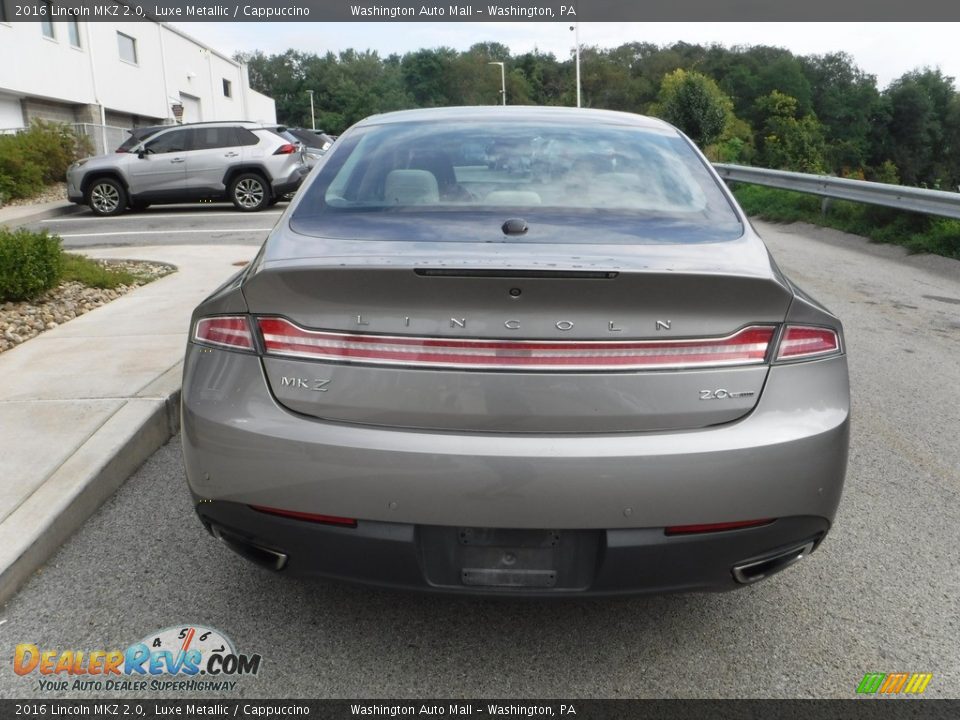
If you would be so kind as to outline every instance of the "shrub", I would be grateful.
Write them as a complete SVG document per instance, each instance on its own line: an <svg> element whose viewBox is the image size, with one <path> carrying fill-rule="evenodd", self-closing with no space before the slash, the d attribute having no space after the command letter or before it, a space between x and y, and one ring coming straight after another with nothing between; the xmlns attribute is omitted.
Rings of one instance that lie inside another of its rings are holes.
<svg viewBox="0 0 960 720"><path fill-rule="evenodd" d="M30 160L24 152L23 148L17 142L10 142L9 138L16 138L16 136L0 136L0 202L13 198L28 197L38 192L44 185L42 168Z"/></svg>
<svg viewBox="0 0 960 720"><path fill-rule="evenodd" d="M10 135L0 135L0 195L10 198L29 197L41 191L44 185L62 181L70 164L79 158L90 154L92 150L89 139L75 133L70 126L37 120L25 131Z"/></svg>
<svg viewBox="0 0 960 720"><path fill-rule="evenodd" d="M746 184L736 184L733 191L745 212L770 221L787 223L801 221L833 228L866 237L874 241L902 245L912 252L932 253L960 259L960 221L883 207L838 200L832 201L825 216L821 210L821 198L812 195Z"/></svg>
<svg viewBox="0 0 960 720"><path fill-rule="evenodd" d="M137 276L124 270L105 266L98 262L84 256L71 253L63 253L63 268L61 280L79 282L86 286L105 289L112 289L122 285L131 285L138 280Z"/></svg>
<svg viewBox="0 0 960 720"><path fill-rule="evenodd" d="M23 229L13 231L0 227L0 301L29 299L55 286L59 281L63 265L62 251L59 238L46 232L33 232Z"/></svg>

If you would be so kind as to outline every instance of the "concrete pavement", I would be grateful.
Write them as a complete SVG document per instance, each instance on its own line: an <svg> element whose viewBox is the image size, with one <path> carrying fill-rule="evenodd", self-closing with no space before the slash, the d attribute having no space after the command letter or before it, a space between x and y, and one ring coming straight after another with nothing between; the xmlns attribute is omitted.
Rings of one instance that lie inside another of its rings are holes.
<svg viewBox="0 0 960 720"><path fill-rule="evenodd" d="M7 226L13 228L18 226L41 221L47 219L69 215L84 211L86 209L63 199L46 203L37 203L26 205L0 207L0 226Z"/></svg>
<svg viewBox="0 0 960 720"><path fill-rule="evenodd" d="M176 247L104 248L87 252L92 257L162 261L177 266L179 271L135 290L117 300L43 334L0 355L0 459L0 603L4 602L177 428L181 367L190 314L194 306L255 254L257 247L229 245Z"/></svg>

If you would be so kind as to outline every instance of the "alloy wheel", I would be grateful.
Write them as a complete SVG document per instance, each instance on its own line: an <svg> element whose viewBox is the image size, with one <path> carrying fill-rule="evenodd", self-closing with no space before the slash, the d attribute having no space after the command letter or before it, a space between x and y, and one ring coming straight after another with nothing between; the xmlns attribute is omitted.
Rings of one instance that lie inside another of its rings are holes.
<svg viewBox="0 0 960 720"><path fill-rule="evenodd" d="M258 206L263 202L264 194L264 189L262 184L253 179L243 179L237 185L235 191L235 196L238 203L246 208L254 208Z"/></svg>
<svg viewBox="0 0 960 720"><path fill-rule="evenodd" d="M103 183L95 186L91 193L91 200L97 211L106 214L114 213L120 205L120 196L118 190L111 184Z"/></svg>

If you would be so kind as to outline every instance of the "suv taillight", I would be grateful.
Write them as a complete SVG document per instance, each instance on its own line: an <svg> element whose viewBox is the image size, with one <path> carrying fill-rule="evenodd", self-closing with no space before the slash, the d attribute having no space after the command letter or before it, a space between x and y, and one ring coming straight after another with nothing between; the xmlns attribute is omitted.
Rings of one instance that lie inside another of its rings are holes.
<svg viewBox="0 0 960 720"><path fill-rule="evenodd" d="M243 316L218 316L199 319L195 326L192 338L195 343L236 350L255 351L255 346L253 336L247 318Z"/></svg>
<svg viewBox="0 0 960 720"><path fill-rule="evenodd" d="M288 143L279 147L274 153L274 155L291 154L297 152L297 146L293 144Z"/></svg>
<svg viewBox="0 0 960 720"><path fill-rule="evenodd" d="M784 331L780 341L776 358L777 361L811 359L840 353L840 342L838 333L832 329L823 327L811 326L788 325Z"/></svg>

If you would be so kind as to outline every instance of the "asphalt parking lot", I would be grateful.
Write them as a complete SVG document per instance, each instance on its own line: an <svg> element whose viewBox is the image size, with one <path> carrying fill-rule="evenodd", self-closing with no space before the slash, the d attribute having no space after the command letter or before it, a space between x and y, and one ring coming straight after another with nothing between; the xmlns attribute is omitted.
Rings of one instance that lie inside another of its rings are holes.
<svg viewBox="0 0 960 720"><path fill-rule="evenodd" d="M851 372L854 411L848 480L834 530L816 554L769 581L729 594L538 602L417 595L281 577L248 565L206 534L193 514L182 473L179 442L175 439L152 457L0 612L0 648L27 641L55 649L108 649L124 647L158 629L192 622L223 630L243 653L260 653L265 661L258 676L245 678L226 697L824 697L851 698L865 672L933 672L927 697L960 697L960 372L960 263L936 258L902 258L899 249L868 245L833 232L798 226L758 225L784 272L844 319ZM278 215L165 210L104 220L64 219L42 225L65 234L66 244L218 242L214 232L231 232L230 242L258 242ZM15 676L8 661L0 663L0 697L56 697L83 693L39 691L36 680ZM98 237L95 229L121 227L125 235ZM192 237L179 229L212 228ZM133 234L155 228L167 232L151 236Z"/></svg>
<svg viewBox="0 0 960 720"><path fill-rule="evenodd" d="M85 207L72 214L40 221L27 226L34 230L45 229L62 237L64 248L185 244L260 244L286 208L287 203L283 202L258 213L239 212L230 203L219 203L154 206L142 211L130 211L115 217L98 217Z"/></svg>

